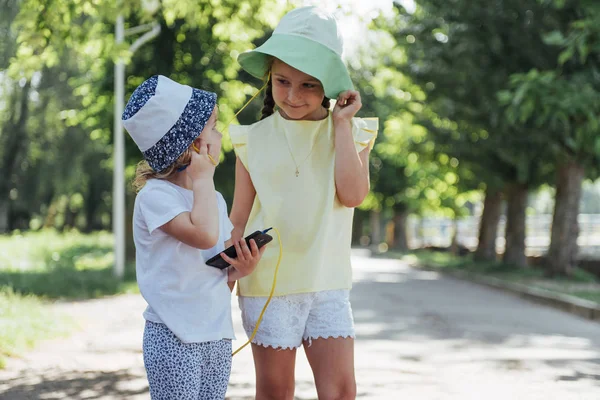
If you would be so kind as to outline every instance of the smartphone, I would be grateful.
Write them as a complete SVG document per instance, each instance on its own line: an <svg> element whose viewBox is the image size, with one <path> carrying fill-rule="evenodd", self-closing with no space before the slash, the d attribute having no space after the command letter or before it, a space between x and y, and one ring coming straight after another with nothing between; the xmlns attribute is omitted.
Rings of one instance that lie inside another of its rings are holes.
<svg viewBox="0 0 600 400"><path fill-rule="evenodd" d="M273 237L265 233L267 230L263 231L256 231L245 238L246 242L249 248L250 246L249 240L254 239L259 249L266 244L272 241ZM220 254L220 253L206 261L206 265L221 269L225 269L231 265L223 259ZM232 245L223 251L228 257L233 258L237 258L236 248Z"/></svg>

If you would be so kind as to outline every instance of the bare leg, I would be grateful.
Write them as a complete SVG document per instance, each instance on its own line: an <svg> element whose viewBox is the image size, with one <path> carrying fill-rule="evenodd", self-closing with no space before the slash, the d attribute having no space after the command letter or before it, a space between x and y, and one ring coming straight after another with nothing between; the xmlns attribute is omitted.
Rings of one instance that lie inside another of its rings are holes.
<svg viewBox="0 0 600 400"><path fill-rule="evenodd" d="M295 387L295 371L296 349L290 350L288 349L284 350L252 344L252 348L256 374L256 400L293 400Z"/></svg>
<svg viewBox="0 0 600 400"><path fill-rule="evenodd" d="M311 341L313 342L309 345L308 341L304 341L304 348L309 362L313 372L319 400L354 400L356 397L356 383L354 369L354 338L330 338L326 339L320 338Z"/></svg>

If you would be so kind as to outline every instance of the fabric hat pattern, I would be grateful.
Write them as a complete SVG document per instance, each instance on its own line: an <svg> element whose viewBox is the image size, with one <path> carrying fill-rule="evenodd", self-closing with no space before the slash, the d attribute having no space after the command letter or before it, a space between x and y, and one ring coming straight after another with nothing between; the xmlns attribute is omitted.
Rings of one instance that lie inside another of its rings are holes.
<svg viewBox="0 0 600 400"><path fill-rule="evenodd" d="M143 82L132 94L126 106L122 116L123 125L138 147L153 170L160 172L172 165L177 159L193 142L202 132L216 105L217 97L215 93L205 91L180 84L162 75L155 75Z"/></svg>
<svg viewBox="0 0 600 400"><path fill-rule="evenodd" d="M281 20L271 36L264 44L253 50L239 54L238 61L244 70L258 78L264 78L267 72L269 56L275 57L295 68L318 79L323 85L326 97L334 99L342 92L353 88L348 71L342 60L343 46L343 39L333 15L313 6L296 8L286 14Z"/></svg>

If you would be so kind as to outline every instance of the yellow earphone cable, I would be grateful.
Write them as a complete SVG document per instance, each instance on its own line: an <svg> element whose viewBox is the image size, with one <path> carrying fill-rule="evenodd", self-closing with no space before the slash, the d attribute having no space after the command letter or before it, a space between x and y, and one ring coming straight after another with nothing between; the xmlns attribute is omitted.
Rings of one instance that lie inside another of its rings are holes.
<svg viewBox="0 0 600 400"><path fill-rule="evenodd" d="M245 104L236 112L232 120L228 123L223 131L227 130L229 126L246 107L264 90L268 84L268 83L270 79L270 72L269 72L265 83Z"/></svg>
<svg viewBox="0 0 600 400"><path fill-rule="evenodd" d="M217 162L211 155L207 153L207 155L210 161L213 165L213 166L217 166L218 163ZM200 151L197 146L193 143L192 142L192 146L195 152L196 151L199 155Z"/></svg>
<svg viewBox="0 0 600 400"><path fill-rule="evenodd" d="M269 72L266 83L253 95L239 111L237 111L232 120L227 125L224 130L228 130L228 127L247 106L265 89L268 84L268 83L270 76L270 72ZM211 163L215 166L217 166L218 162L209 154L207 154L208 157ZM194 150L198 153L200 153L200 152L197 146L193 143L192 142L192 146ZM182 170L186 168L184 166L184 168Z"/></svg>
<svg viewBox="0 0 600 400"><path fill-rule="evenodd" d="M273 296L276 285L278 272L280 264L282 257L282 244L280 235L278 230L275 226L273 229L276 233L278 238L279 246L279 255L274 274L272 286L269 296L260 314L255 327L248 341L232 353L232 357L234 356L250 343L254 338L257 332L260 325L265 312Z"/></svg>

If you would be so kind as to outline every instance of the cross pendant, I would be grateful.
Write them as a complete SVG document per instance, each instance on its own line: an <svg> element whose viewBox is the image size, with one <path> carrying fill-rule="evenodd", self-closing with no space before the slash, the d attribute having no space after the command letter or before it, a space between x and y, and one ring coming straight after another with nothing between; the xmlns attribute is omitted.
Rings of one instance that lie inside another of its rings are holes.
<svg viewBox="0 0 600 400"><path fill-rule="evenodd" d="M299 172L298 168L296 168L295 175L297 178L299 176Z"/></svg>

